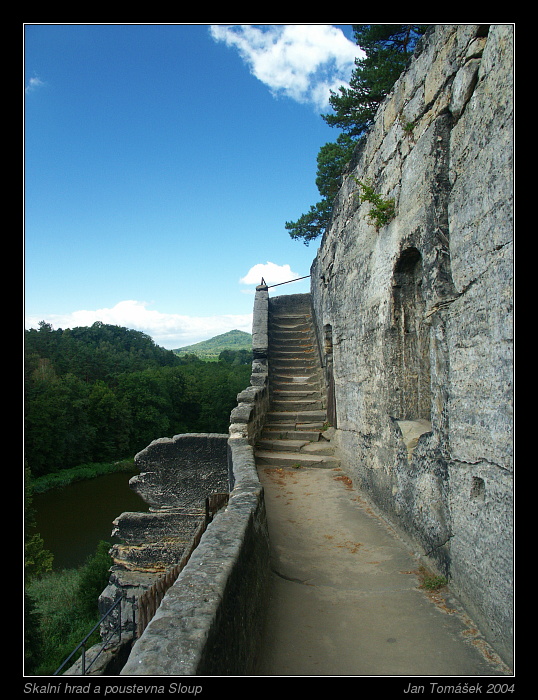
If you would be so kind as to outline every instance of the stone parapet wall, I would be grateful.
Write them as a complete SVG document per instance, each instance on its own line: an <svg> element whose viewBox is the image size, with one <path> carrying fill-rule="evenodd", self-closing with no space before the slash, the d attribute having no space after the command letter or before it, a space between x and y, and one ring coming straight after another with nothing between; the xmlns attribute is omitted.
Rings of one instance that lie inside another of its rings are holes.
<svg viewBox="0 0 538 700"><path fill-rule="evenodd" d="M259 437L264 424L269 405L268 366L268 346L269 342L268 327L269 299L267 286L259 286L256 290L253 311L253 330L252 334L253 358L250 386L240 393L237 398L238 406L231 411L229 432L231 436L246 438L250 445L254 445Z"/></svg>
<svg viewBox="0 0 538 700"><path fill-rule="evenodd" d="M355 483L415 545L434 570L448 577L452 586L490 641L510 664L512 653L513 528L512 396L513 166L513 25L435 25L422 40L410 64L379 109L374 125L357 151L335 202L332 224L325 235L311 269L311 292L318 339L330 337L336 432L342 462ZM394 199L396 217L377 230L368 217L372 204L361 200L359 182L369 184L385 199Z"/></svg>

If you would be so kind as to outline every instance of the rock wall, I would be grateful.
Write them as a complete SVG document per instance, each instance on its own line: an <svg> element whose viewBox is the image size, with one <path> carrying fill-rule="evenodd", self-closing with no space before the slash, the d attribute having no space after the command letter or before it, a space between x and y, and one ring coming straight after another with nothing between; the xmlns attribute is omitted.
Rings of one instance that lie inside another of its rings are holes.
<svg viewBox="0 0 538 700"><path fill-rule="evenodd" d="M350 475L401 532L412 539L434 569L446 576L490 641L510 664L512 657L512 476L512 313L513 25L435 25L422 40L412 61L380 108L368 137L357 150L335 203L332 223L321 244L311 270L311 293L318 338L324 339L321 351L330 375L336 440ZM359 182L370 184L382 198L395 200L395 217L377 230L367 217L372 204L361 200Z"/></svg>

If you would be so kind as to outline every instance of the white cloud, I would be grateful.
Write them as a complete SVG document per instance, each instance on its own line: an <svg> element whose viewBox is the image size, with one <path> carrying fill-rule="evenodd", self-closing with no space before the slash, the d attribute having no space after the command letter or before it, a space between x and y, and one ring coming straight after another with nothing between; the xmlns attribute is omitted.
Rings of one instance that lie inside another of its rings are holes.
<svg viewBox="0 0 538 700"><path fill-rule="evenodd" d="M33 78L30 78L27 85L25 89L26 94L32 92L45 84L42 80L36 77L31 77Z"/></svg>
<svg viewBox="0 0 538 700"><path fill-rule="evenodd" d="M250 285L259 285L263 277L267 285L277 284L297 279L300 275L292 271L288 264L282 265L278 265L271 262L264 263L266 264L259 263L250 268L246 275L240 279L240 283Z"/></svg>
<svg viewBox="0 0 538 700"><path fill-rule="evenodd" d="M331 89L336 92L341 85L347 85L353 69L355 58L364 55L357 45L345 37L342 31L333 25L313 24L295 25L211 25L210 31L212 38L236 49L255 77L268 86L274 95L284 95L300 103L309 103L322 110L328 109Z"/></svg>
<svg viewBox="0 0 538 700"><path fill-rule="evenodd" d="M125 300L117 303L114 307L95 310L80 310L64 315L50 315L45 318L27 317L26 328L38 328L39 321L44 320L55 328L72 328L80 326L91 326L95 321L125 327L143 332L150 336L157 345L170 349L186 346L235 329L250 333L252 329L252 314L211 316L205 317L184 316L175 314L167 314L149 309L147 303L134 300Z"/></svg>

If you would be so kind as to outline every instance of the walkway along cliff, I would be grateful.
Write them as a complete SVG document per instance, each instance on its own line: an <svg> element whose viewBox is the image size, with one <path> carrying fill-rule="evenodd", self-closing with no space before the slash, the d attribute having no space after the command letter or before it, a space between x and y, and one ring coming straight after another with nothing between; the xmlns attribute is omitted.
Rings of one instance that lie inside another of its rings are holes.
<svg viewBox="0 0 538 700"><path fill-rule="evenodd" d="M333 218L311 268L311 292L318 337L324 344L324 363L330 375L339 456L350 478L416 546L435 569L445 576L492 644L510 661L512 657L513 611L513 355L512 301L513 267L513 26L509 25L435 25L422 41L412 61L378 111L371 133L357 152L335 202ZM371 203L361 200L359 183L369 183L381 198L394 201L395 217L377 230L370 220Z"/></svg>
<svg viewBox="0 0 538 700"><path fill-rule="evenodd" d="M263 491L257 474L256 459L269 464L276 454L299 464L338 460L343 472L432 570L445 578L505 663L512 665L513 629L512 291L513 31L512 25L434 25L418 46L412 61L380 108L371 131L356 153L335 202L332 224L323 239L311 268L312 333L289 319L269 328L270 305L286 307L285 295L271 299L265 285L257 289L254 306L252 376L233 411L228 435L193 435L158 439L135 458L141 470L133 485L152 506L148 515L123 514L115 524L123 543L114 547L111 583L100 599L103 610L121 596L128 657L121 675L243 675L251 673L270 572L268 534ZM224 491L230 495L227 504L216 513L146 629L135 642L133 612L142 593L181 558L194 534L205 497ZM371 203L359 197L365 182L382 198L394 200L395 217L378 228L371 222ZM305 341L315 340L310 350L313 363L293 367L293 344Z"/></svg>

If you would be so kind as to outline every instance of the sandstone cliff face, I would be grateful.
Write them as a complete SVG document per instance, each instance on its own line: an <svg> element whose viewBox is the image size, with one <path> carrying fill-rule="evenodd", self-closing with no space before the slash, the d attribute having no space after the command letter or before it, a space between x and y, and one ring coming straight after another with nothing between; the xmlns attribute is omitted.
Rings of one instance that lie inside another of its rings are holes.
<svg viewBox="0 0 538 700"><path fill-rule="evenodd" d="M512 289L513 27L509 25L436 25L423 40L409 66L380 109L366 141L358 150L337 199L331 227L324 237L312 267L311 291L318 336L333 389L336 436L342 459L354 480L398 527L406 532L444 575L508 662L512 645ZM378 231L367 217L371 204L360 200L358 181L371 183L378 194L395 200L395 217Z"/></svg>

